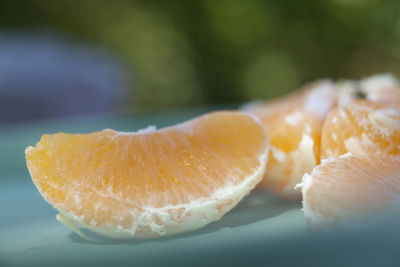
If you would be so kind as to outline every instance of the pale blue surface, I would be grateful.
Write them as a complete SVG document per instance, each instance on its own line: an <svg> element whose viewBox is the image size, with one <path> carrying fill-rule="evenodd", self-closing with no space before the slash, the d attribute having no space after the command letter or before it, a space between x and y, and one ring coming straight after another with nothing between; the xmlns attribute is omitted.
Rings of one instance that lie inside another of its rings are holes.
<svg viewBox="0 0 400 267"><path fill-rule="evenodd" d="M5 217L9 218L0 225L0 248L3 258L7 264L19 266L34 264L40 265L45 264L51 265L60 260L62 262L78 263L82 261L92 261L99 262L116 260L119 264L125 260L140 264L158 264L176 262L181 260L195 264L197 256L193 259L187 256L195 253L213 253L212 254L242 247L250 247L267 240L271 245L275 241L279 241L284 236L293 236L304 235L307 231L299 206L295 204L282 202L276 198L263 192L254 193L233 210L220 220L198 231L173 237L143 241L122 242L111 240L106 240L100 245L89 243L82 239L55 219L56 212L42 199L29 181L24 183L12 183L4 187L0 191L2 205L1 209L6 211ZM13 203L13 209L9 209L7 203Z"/></svg>

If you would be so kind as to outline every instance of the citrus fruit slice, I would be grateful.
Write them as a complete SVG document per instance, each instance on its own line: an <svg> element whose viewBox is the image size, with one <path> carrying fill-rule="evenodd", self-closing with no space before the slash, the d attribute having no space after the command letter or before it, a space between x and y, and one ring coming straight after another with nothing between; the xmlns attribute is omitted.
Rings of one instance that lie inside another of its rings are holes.
<svg viewBox="0 0 400 267"><path fill-rule="evenodd" d="M304 173L312 170L319 162L320 136L322 124L326 115L329 111L336 103L336 93L334 84L329 81L320 81L314 83L295 93L282 98L264 103L255 104L243 107L245 111L257 116L266 128L271 147L270 158L264 178L260 184L260 187L273 192L285 198L297 200L301 198L301 192L294 189L295 185L300 182Z"/></svg>
<svg viewBox="0 0 400 267"><path fill-rule="evenodd" d="M400 106L400 84L396 77L389 74L381 74L379 75L375 75L364 79L360 81L360 87L361 91L365 94L367 99L373 102L383 103L389 105Z"/></svg>
<svg viewBox="0 0 400 267"><path fill-rule="evenodd" d="M118 132L109 129L89 134L71 134L59 133L51 135L43 135L35 147L27 147L26 152L27 164L34 183L42 195L60 214L59 218L66 224L83 226L96 233L113 238L148 238L169 235L197 229L218 219L231 209L246 195L251 191L262 178L268 157L269 147L264 127L253 117L239 112L214 112L175 126L156 131L152 129L135 133Z"/></svg>
<svg viewBox="0 0 400 267"><path fill-rule="evenodd" d="M340 80L336 83L337 91L337 106L342 107L340 106L345 106L353 101L358 98L359 90L359 82L354 80Z"/></svg>
<svg viewBox="0 0 400 267"><path fill-rule="evenodd" d="M313 231L327 231L335 229L350 229L356 226L370 226L390 215L398 215L400 210L399 195L400 197L400 156L380 155L365 155L347 155L335 159L327 160L318 166L309 174L304 175L302 184L303 204L303 210L307 223Z"/></svg>
<svg viewBox="0 0 400 267"><path fill-rule="evenodd" d="M391 154L395 155L400 153L400 106L391 106L380 103L376 103L366 100L356 100L346 106L337 108L331 111L326 119L322 129L321 146L321 159L326 159L332 157L336 157L350 152L354 154L372 153Z"/></svg>

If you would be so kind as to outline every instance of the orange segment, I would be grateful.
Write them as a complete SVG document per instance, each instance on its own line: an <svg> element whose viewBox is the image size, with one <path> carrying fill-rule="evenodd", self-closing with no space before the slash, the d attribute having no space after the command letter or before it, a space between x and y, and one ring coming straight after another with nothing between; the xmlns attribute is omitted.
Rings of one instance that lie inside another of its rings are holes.
<svg viewBox="0 0 400 267"><path fill-rule="evenodd" d="M341 80L336 83L337 91L337 106L341 107L346 105L358 98L357 94L359 93L359 82L354 80Z"/></svg>
<svg viewBox="0 0 400 267"><path fill-rule="evenodd" d="M389 74L380 74L361 80L360 85L361 91L365 94L367 99L373 102L381 103L389 105L400 106L400 84L398 80L393 76Z"/></svg>
<svg viewBox="0 0 400 267"><path fill-rule="evenodd" d="M316 167L310 175L306 174L303 179L302 187L303 199L303 208L306 221L314 231L328 231L334 229L343 229L355 226L362 226L369 225L375 221L390 215L398 215L399 210L400 178L400 156L378 155L352 155L330 160L329 160Z"/></svg>
<svg viewBox="0 0 400 267"><path fill-rule="evenodd" d="M381 88L380 90L372 91L368 93L367 94L367 99L373 102L381 103L389 105L400 106L400 87L390 87L386 88Z"/></svg>
<svg viewBox="0 0 400 267"><path fill-rule="evenodd" d="M312 84L297 92L281 99L271 101L246 107L246 111L258 117L266 128L271 146L270 159L267 166L267 171L263 180L260 184L260 186L288 199L301 199L301 192L294 189L295 185L300 182L303 174L312 170L319 162L320 137L322 124L326 115L329 111L336 103L336 94L333 83L326 81L321 81Z"/></svg>
<svg viewBox="0 0 400 267"><path fill-rule="evenodd" d="M399 155L400 151L400 106L390 106L379 103L375 103L365 100L357 100L346 106L332 110L325 121L322 132L321 145L321 159L325 159L331 157L336 157L350 152L353 154L374 153L393 154Z"/></svg>
<svg viewBox="0 0 400 267"><path fill-rule="evenodd" d="M176 126L154 131L135 133L127 133L105 130L89 134L64 134L44 135L34 148L29 146L26 150L26 159L33 181L45 199L65 216L95 232L111 237L125 238L162 236L196 229L218 219L237 204L262 178L269 150L267 138L263 126L250 116L239 112L215 112Z"/></svg>

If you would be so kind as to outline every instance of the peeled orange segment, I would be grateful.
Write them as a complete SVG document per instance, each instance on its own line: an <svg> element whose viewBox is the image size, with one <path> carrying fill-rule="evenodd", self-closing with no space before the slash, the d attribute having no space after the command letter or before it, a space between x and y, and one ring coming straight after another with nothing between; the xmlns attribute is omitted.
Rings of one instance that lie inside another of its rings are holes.
<svg viewBox="0 0 400 267"><path fill-rule="evenodd" d="M359 90L359 82L354 80L341 80L336 83L337 91L337 106L342 107L340 106L345 106L353 101L358 98Z"/></svg>
<svg viewBox="0 0 400 267"><path fill-rule="evenodd" d="M220 218L250 192L262 178L268 157L269 147L264 127L253 117L239 112L215 112L178 125L157 131L151 130L134 133L117 132L109 129L89 134L65 134L43 135L35 147L27 147L26 152L27 164L34 183L44 198L62 214L58 217L69 224L73 222L99 234L114 238L148 238L169 235L197 229Z"/></svg>
<svg viewBox="0 0 400 267"><path fill-rule="evenodd" d="M319 162L320 135L322 124L327 113L336 105L337 97L334 84L329 81L318 81L299 91L284 98L263 103L251 105L243 108L248 112L258 117L266 128L271 147L270 158L264 178L260 184L261 187L288 199L301 199L301 192L294 189L295 185L300 182L304 173L312 170Z"/></svg>
<svg viewBox="0 0 400 267"><path fill-rule="evenodd" d="M367 95L367 99L374 102L388 104L386 105L400 106L400 87L392 87L390 88L384 88L378 91L372 92Z"/></svg>
<svg viewBox="0 0 400 267"><path fill-rule="evenodd" d="M327 231L335 229L345 229L362 226L369 226L375 222L383 219L387 216L393 215L398 216L400 209L400 156L378 155L348 155L335 159L327 160L317 167L309 174L304 175L302 184L303 204L303 208L306 221L313 231Z"/></svg>
<svg viewBox="0 0 400 267"><path fill-rule="evenodd" d="M357 100L346 106L332 110L328 116L323 126L321 141L321 159L326 159L332 157L337 157L346 153L359 154L370 153L400 155L400 106L390 106L365 100Z"/></svg>
<svg viewBox="0 0 400 267"><path fill-rule="evenodd" d="M377 75L366 78L360 81L360 85L361 91L365 94L367 99L371 101L385 104L390 105L400 106L400 84L397 78L389 74L380 74L382 75Z"/></svg>

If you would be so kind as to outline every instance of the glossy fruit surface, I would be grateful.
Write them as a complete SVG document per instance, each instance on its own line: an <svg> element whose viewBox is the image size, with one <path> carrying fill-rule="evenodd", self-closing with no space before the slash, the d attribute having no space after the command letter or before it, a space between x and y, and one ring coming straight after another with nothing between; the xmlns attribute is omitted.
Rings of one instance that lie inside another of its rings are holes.
<svg viewBox="0 0 400 267"><path fill-rule="evenodd" d="M197 229L220 218L253 189L263 176L269 151L269 147L264 127L251 116L238 112L214 112L178 125L160 130L149 129L133 133L118 132L109 129L89 134L71 134L59 133L51 135L43 135L35 147L27 147L26 152L27 164L33 180L43 197L67 219L102 235L118 238L144 238L168 235Z"/></svg>

